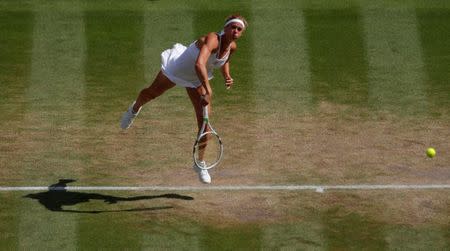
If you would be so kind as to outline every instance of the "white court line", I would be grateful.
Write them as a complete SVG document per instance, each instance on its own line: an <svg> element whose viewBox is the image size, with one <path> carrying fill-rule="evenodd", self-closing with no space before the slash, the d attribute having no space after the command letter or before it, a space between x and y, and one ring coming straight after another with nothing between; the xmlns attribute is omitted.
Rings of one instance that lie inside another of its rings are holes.
<svg viewBox="0 0 450 251"><path fill-rule="evenodd" d="M218 186L139 186L79 186L57 187L53 187L51 188L43 186L5 187L0 187L0 191L41 191L46 190L59 191L63 190L70 191L233 191L256 190L265 190L270 191L281 190L290 191L313 190L317 191L326 190L419 190L442 189L450 189L450 184L431 184L417 185L419 184L403 185L394 184L388 185L370 185L358 184L356 185L240 185Z"/></svg>

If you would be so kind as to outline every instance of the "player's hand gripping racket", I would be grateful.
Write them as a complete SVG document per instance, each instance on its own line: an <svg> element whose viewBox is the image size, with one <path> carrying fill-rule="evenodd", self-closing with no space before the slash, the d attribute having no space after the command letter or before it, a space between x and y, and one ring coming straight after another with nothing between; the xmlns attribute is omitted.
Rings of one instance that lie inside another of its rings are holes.
<svg viewBox="0 0 450 251"><path fill-rule="evenodd" d="M208 110L208 106L203 106L203 123L196 140L193 149L193 157L195 165L201 169L205 169L206 170L214 167L221 161L223 153L223 145L221 140L219 136L216 132L211 125L209 121Z"/></svg>

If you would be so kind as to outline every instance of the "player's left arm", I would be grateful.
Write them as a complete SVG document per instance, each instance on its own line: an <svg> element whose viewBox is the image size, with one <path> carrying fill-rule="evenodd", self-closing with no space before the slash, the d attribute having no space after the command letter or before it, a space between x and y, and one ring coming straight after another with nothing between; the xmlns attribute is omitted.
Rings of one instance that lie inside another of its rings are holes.
<svg viewBox="0 0 450 251"><path fill-rule="evenodd" d="M236 44L233 42L230 49L230 54L227 61L221 68L221 72L225 81L225 84L227 89L231 88L234 82L234 81L230 74L230 67L229 62L232 54L235 52L236 48Z"/></svg>

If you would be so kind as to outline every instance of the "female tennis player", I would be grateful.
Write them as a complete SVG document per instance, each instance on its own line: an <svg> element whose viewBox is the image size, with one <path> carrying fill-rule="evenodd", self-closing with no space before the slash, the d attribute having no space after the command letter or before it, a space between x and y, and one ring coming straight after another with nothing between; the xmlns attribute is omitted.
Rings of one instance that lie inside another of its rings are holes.
<svg viewBox="0 0 450 251"><path fill-rule="evenodd" d="M237 47L236 40L240 38L248 25L244 17L237 14L227 17L222 31L217 33L213 31L191 43L188 47L178 43L173 46L173 48L163 51L161 55L161 69L151 85L141 91L136 99L124 114L121 120L121 129L128 129L140 111L143 105L175 86L184 87L194 107L198 125L200 131L203 119L203 107L207 105L211 114L212 89L209 82L213 77L213 69L220 68L222 74L224 78L226 87L231 88L233 84L233 80L230 74L229 60L231 55L235 52ZM200 180L204 183L211 183L211 178L207 170L202 169L194 164L194 169L198 174Z"/></svg>

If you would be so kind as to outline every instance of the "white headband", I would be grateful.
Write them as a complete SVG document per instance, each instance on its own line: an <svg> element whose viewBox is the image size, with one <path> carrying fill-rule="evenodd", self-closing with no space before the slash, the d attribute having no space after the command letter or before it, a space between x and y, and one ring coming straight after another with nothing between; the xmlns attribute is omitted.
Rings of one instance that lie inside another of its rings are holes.
<svg viewBox="0 0 450 251"><path fill-rule="evenodd" d="M235 23L234 22L241 24L243 27L244 28L245 28L245 24L244 23L241 19L235 18L233 19L232 19L228 21L224 24L224 28L225 27L231 23Z"/></svg>

